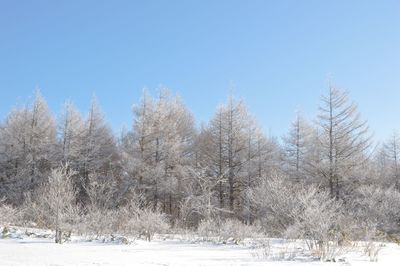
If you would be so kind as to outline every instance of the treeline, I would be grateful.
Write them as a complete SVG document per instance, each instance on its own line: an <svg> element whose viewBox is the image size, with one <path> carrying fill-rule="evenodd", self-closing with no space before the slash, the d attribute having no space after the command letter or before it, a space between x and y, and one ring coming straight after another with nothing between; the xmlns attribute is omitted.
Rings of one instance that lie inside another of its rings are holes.
<svg viewBox="0 0 400 266"><path fill-rule="evenodd" d="M207 124L197 127L194 117L179 97L163 89L155 98L145 91L140 101L133 107L133 127L119 136L114 136L97 103L94 99L88 112L84 117L71 102L66 102L60 117L55 118L40 93L36 93L33 102L23 107L14 108L0 125L0 196L6 203L16 207L24 205L28 201L33 202L45 193L43 189L53 180L55 169L70 179L73 190L73 201L81 211L81 215L89 213L93 207L110 211L125 208L135 199L135 207L164 215L173 226L184 228L196 228L202 221L235 219L247 224L260 223L270 232L282 233L312 217L301 217L309 207L321 217L329 211L335 210L327 219L334 221L333 217L349 217L359 230L368 226L389 234L399 232L400 212L400 170L399 166L400 138L396 133L383 144L377 145L372 141L367 124L361 117L355 104L349 100L347 93L332 87L321 98L318 116L311 123L299 114L291 125L290 130L280 141L265 134L242 101L230 96L225 104L221 104Z"/></svg>

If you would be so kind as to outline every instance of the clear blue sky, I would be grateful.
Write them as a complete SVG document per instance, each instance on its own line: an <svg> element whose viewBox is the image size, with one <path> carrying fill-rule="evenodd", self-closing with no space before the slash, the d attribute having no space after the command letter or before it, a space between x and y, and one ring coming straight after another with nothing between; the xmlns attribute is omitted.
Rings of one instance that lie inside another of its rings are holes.
<svg viewBox="0 0 400 266"><path fill-rule="evenodd" d="M313 118L317 110L320 95L325 91L330 77L339 87L347 89L358 103L364 118L368 120L377 140L384 138L400 125L400 1L319 1L218 0L142 1L88 1L58 1L0 0L0 116L2 120L16 103L24 103L38 86L54 112L59 113L64 99L70 99L83 111L87 110L91 95L95 94L115 131L119 131L122 125L131 126L131 105L138 101L143 87L147 87L154 92L161 84L180 94L199 121L206 121L213 113L217 105L225 100L233 83L235 95L244 99L266 132L280 137L287 129L297 110L302 110L306 117Z"/></svg>

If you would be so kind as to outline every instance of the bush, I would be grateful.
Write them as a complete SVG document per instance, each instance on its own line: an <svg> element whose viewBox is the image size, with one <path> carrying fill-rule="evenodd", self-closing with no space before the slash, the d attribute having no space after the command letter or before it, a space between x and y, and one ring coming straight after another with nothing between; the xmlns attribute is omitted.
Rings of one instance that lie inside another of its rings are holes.
<svg viewBox="0 0 400 266"><path fill-rule="evenodd" d="M346 243L346 231L344 227L351 225L346 222L341 210L343 206L340 202L330 197L328 193L323 191L319 191L316 187L301 190L296 194L297 206L297 210L293 217L295 222L286 229L286 236L293 238L305 239L310 249L315 256L325 261L335 261L336 257L346 252L351 242Z"/></svg>
<svg viewBox="0 0 400 266"><path fill-rule="evenodd" d="M201 222L199 223L197 231L200 236L207 240L211 240L214 236L214 238L220 235L219 234L220 222L216 220L212 219L207 219L209 220L201 220Z"/></svg>
<svg viewBox="0 0 400 266"><path fill-rule="evenodd" d="M214 220L210 219L208 220L202 220L199 225L197 231L200 236L208 240L215 240L226 243L226 242L231 241L237 244L247 238L253 237L259 234L261 230L259 227L246 225L238 220L230 219L224 220Z"/></svg>
<svg viewBox="0 0 400 266"><path fill-rule="evenodd" d="M169 229L169 225L166 218L166 215L158 211L154 212L149 209L139 210L136 219L133 220L134 224L133 228L135 228L140 236L144 235L147 241L151 241L155 233L164 233Z"/></svg>
<svg viewBox="0 0 400 266"><path fill-rule="evenodd" d="M6 205L3 200L0 199L0 227L1 225L5 226L14 223L18 221L20 215L20 211L10 205Z"/></svg>
<svg viewBox="0 0 400 266"><path fill-rule="evenodd" d="M282 237L288 227L294 223L296 214L298 210L298 203L295 197L296 190L292 187L287 185L288 184L282 176L277 174L262 182L257 186L253 190L249 191L249 198L253 206L255 206L258 213L256 214L261 223L263 230L270 235L278 237Z"/></svg>
<svg viewBox="0 0 400 266"><path fill-rule="evenodd" d="M383 232L396 234L400 233L399 221L400 213L400 192L393 187L385 188L375 187L367 185L359 186L355 191L352 203L351 209L354 210L353 214L363 228L369 228L376 227L376 230Z"/></svg>
<svg viewBox="0 0 400 266"><path fill-rule="evenodd" d="M354 222L343 214L344 208L342 203L330 197L329 193L314 186L306 188L301 186L294 186L287 182L285 182L285 178L281 176L274 176L262 183L251 192L251 198L253 202L259 209L259 216L265 230L271 234L276 236L296 239L305 239L313 255L325 261L334 261L336 257L340 255L348 249L351 244L345 240L349 237L349 230Z"/></svg>
<svg viewBox="0 0 400 266"><path fill-rule="evenodd" d="M117 212L110 210L103 210L91 207L88 210L86 214L83 218L83 220L79 230L81 233L88 234L93 236L97 239L106 235L110 235L113 233L118 231L115 225L116 216Z"/></svg>
<svg viewBox="0 0 400 266"><path fill-rule="evenodd" d="M92 204L88 209L83 221L82 229L82 233L94 235L96 238L109 236L113 236L113 234L123 234L138 237L145 236L146 240L151 241L155 233L165 233L169 228L166 215L157 211L153 211L148 207L147 207L142 196L137 194L133 194L130 200L125 205L118 208L107 208L108 204ZM94 203L97 201L91 200ZM91 196L94 193L90 193Z"/></svg>
<svg viewBox="0 0 400 266"><path fill-rule="evenodd" d="M250 238L255 236L258 235L261 230L256 226L252 226L243 224L243 223L238 220L230 219L229 219L224 222L220 228L220 236L224 239L226 240L230 238L233 238L234 242L237 243L245 239L246 238Z"/></svg>

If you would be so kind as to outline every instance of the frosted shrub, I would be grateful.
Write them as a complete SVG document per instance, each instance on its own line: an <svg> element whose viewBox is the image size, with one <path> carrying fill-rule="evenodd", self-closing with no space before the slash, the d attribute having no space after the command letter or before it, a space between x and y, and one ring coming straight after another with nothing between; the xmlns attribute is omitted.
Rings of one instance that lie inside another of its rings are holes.
<svg viewBox="0 0 400 266"><path fill-rule="evenodd" d="M206 240L211 240L211 238L214 238L218 236L219 234L220 221L219 221L212 219L205 219L207 220L203 220L200 222L197 230L198 234Z"/></svg>
<svg viewBox="0 0 400 266"><path fill-rule="evenodd" d="M9 205L4 204L4 200L1 200L0 198L0 226L4 226L13 223L18 220L19 212L18 210Z"/></svg>
<svg viewBox="0 0 400 266"><path fill-rule="evenodd" d="M116 231L115 223L116 217L116 211L108 210L103 210L95 208L90 208L84 218L82 228L83 232L81 233L89 234L93 236L97 239L106 235L109 235Z"/></svg>
<svg viewBox="0 0 400 266"><path fill-rule="evenodd" d="M169 229L169 225L167 221L166 215L160 212L154 212L149 209L139 210L136 220L133 221L138 232L140 236L145 236L147 241L151 241L155 233L164 233Z"/></svg>
<svg viewBox="0 0 400 266"><path fill-rule="evenodd" d="M18 210L9 205L4 204L4 200L0 200L0 228L3 226L0 233L0 237L7 237L9 234L9 230L8 225L14 223L18 220L19 212Z"/></svg>
<svg viewBox="0 0 400 266"><path fill-rule="evenodd" d="M289 226L294 223L294 219L297 211L297 207L298 203L295 197L296 192L292 187L287 185L285 178L278 173L274 173L269 179L262 182L252 190L249 193L249 198L253 205L257 208L260 221L263 228L269 235L281 237Z"/></svg>
<svg viewBox="0 0 400 266"><path fill-rule="evenodd" d="M358 219L360 224L364 227L370 228L372 226L381 231L394 233L399 232L398 219L400 215L400 192L394 187L383 188L366 185L362 185L356 189L354 198L352 202L352 208L354 211L354 216Z"/></svg>
<svg viewBox="0 0 400 266"><path fill-rule="evenodd" d="M115 240L115 234L121 234L129 236L144 236L149 241L153 238L154 234L166 232L169 228L169 226L166 215L158 211L153 211L147 207L139 207L146 205L141 196L134 194L124 207L122 206L118 208L106 208L104 204L92 204L88 209L83 221L83 225L81 227L82 233L89 234L96 237L96 239L110 237ZM123 242L128 242L124 240Z"/></svg>
<svg viewBox="0 0 400 266"><path fill-rule="evenodd" d="M344 227L350 227L351 222L345 218L341 212L342 204L336 200L331 198L327 192L319 191L315 186L310 188L301 190L296 194L296 199L298 204L297 211L294 216L294 223L287 228L286 232L286 236L290 238L296 238L305 239L309 248L314 256L319 258L324 261L335 261L337 257L348 251L351 247L351 243L346 241L346 232Z"/></svg>
<svg viewBox="0 0 400 266"><path fill-rule="evenodd" d="M260 231L259 227L246 225L239 221L240 220L229 219L227 220L221 224L219 234L224 240L233 239L234 242L237 243L245 239L245 238L249 238L255 236Z"/></svg>
<svg viewBox="0 0 400 266"><path fill-rule="evenodd" d="M293 186L289 183L285 181L285 176L275 175L268 180L263 182L251 192L251 198L254 204L258 207L260 219L263 224L265 230L272 235L294 239L306 239L308 247L314 256L325 261L334 261L336 257L346 252L349 247L345 240L347 236L347 229L352 223L351 219L347 218L343 215L343 206L340 201L333 199L328 192L322 190L317 187L312 186L305 188L301 186Z"/></svg>
<svg viewBox="0 0 400 266"><path fill-rule="evenodd" d="M22 220L29 223L32 223L39 227L46 227L47 221L46 223L45 215L43 210L36 202L32 200L31 194L26 193L24 196L24 202L22 206L21 205L22 213Z"/></svg>
<svg viewBox="0 0 400 266"><path fill-rule="evenodd" d="M71 178L74 172L68 170L68 164L52 170L46 183L41 186L32 199L28 193L26 196L24 209L25 219L35 222L40 227L48 228L56 231L55 242L61 244L62 242L63 232L68 232L68 235L73 230L80 216L80 208L75 204L76 192L73 186Z"/></svg>
<svg viewBox="0 0 400 266"><path fill-rule="evenodd" d="M224 221L220 220L208 219L210 220L202 220L199 225L197 231L199 235L207 240L216 240L220 242L223 241L223 242L232 241L235 243L238 243L246 238L254 237L257 233L261 231L259 227L246 225L238 220L232 219L228 219Z"/></svg>

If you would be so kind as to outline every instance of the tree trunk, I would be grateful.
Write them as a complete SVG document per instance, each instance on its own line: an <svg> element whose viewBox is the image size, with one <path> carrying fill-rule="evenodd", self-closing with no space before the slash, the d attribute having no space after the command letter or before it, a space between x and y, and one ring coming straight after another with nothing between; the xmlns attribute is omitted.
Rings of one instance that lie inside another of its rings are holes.
<svg viewBox="0 0 400 266"><path fill-rule="evenodd" d="M62 231L60 229L56 229L55 239L55 243L62 244Z"/></svg>

